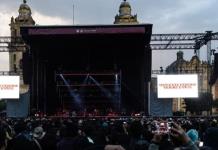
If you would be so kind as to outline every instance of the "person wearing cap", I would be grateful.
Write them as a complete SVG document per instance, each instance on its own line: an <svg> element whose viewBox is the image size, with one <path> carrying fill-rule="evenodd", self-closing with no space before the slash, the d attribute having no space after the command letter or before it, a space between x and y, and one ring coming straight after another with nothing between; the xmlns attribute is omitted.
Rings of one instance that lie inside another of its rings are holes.
<svg viewBox="0 0 218 150"><path fill-rule="evenodd" d="M39 140L41 140L45 135L46 134L41 126L39 126L35 128L33 132L33 137Z"/></svg>
<svg viewBox="0 0 218 150"><path fill-rule="evenodd" d="M32 135L33 135L33 139L36 144L39 148L41 150L42 150L42 148L41 144L43 137L44 139L45 134L46 134L41 126L38 126L34 128Z"/></svg>

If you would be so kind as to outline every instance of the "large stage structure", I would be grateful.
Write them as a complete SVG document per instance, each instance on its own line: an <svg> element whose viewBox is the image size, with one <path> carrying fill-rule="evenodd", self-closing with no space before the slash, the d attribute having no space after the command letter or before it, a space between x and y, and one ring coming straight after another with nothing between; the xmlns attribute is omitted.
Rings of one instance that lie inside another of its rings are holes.
<svg viewBox="0 0 218 150"><path fill-rule="evenodd" d="M211 40L218 40L217 33L209 32L210 31L203 33L188 33L166 34L155 34L151 35L151 41L150 46L152 50L171 50L171 49L195 50L195 51L205 44L207 44L208 50L207 48L208 62L210 62L210 54L214 50L210 50ZM107 100L109 105L113 106L117 109L121 109L121 103L123 106L122 99L122 94L118 93L116 94L115 85L117 85L118 91L122 91L121 84L122 73L117 70L112 70L102 73L101 71L97 72L93 72L88 69L90 67L86 67L88 71L82 72L78 71L74 72L74 71L70 72L71 76L70 79L75 78L75 75L79 73L81 74L80 78L83 79L91 73L96 73L94 78L98 77L103 76L108 79L105 74L111 74L107 76L115 76L115 75L119 76L118 83L115 83L115 80L111 80L109 84L105 84L107 87L109 94L113 93L114 97L117 99L116 103L109 103L109 100L114 98L107 98L99 96L98 99L106 99L105 101L101 101L103 106ZM29 44L24 42L21 37L0 37L0 52L15 52L19 51L24 48L27 50L23 55L28 59L23 59L23 65L27 67L24 68L28 68L33 65L30 64L31 60L30 56L32 56ZM65 85L61 85L56 82L57 92L58 94L59 107L63 109L68 105L67 101L63 102L63 99L69 99L69 91ZM35 108L35 110L46 110L46 103L42 98L42 93L40 100L33 98L31 100L32 103L31 108ZM13 70L9 72L5 71L6 72L0 72L1 75L13 75L22 74L24 73L19 71ZM147 111L147 97L145 97L145 101L141 107ZM78 83L70 85L72 86L79 87L85 86L83 82ZM161 70L153 70L151 74L157 74L161 73ZM55 47L61 43L57 40L59 42L51 43L52 46ZM103 92L104 90L98 91L98 95L102 94L107 95ZM99 90L98 86L89 85L88 87L94 87ZM38 37L39 39L39 35L35 36L32 35L30 36L35 38L35 41ZM146 51L146 47L148 47L146 40L144 44ZM50 34L51 38L55 35L55 39L57 36L54 34ZM96 79L100 81L98 82L103 82L102 79ZM182 43L176 43L176 41L182 41ZM61 95L59 91L65 91ZM92 99L90 95L87 99ZM80 32L77 29L77 34ZM117 65L114 65L114 68L116 68ZM38 90L34 90L35 93ZM98 100L95 100L100 104ZM42 28L47 28L45 27L39 27ZM85 35L84 33L80 33L81 34ZM119 43L118 41L114 44ZM69 73L68 71L64 74ZM49 37L48 34L45 35ZM37 93L33 95L38 95ZM46 94L43 96L46 97ZM58 80L61 78L57 78ZM74 37L77 38L78 36ZM120 33L117 34L120 35ZM48 27L51 28L53 27ZM89 34L91 33L86 33ZM69 33L68 36L69 38ZM59 50L60 51L63 49ZM27 82L30 83L32 82ZM91 105L93 104L88 104Z"/></svg>
<svg viewBox="0 0 218 150"><path fill-rule="evenodd" d="M99 109L113 108L117 110L136 111L144 111L148 113L147 107L148 99L148 85L151 75L151 55L150 42L152 31L152 24L141 24L139 25L112 25L90 26L31 26L21 27L21 34L24 41L30 47L23 54L23 69L24 83L30 84L31 108L48 113L53 113L63 109L67 109L71 111L75 109L87 109L90 107L99 107Z"/></svg>

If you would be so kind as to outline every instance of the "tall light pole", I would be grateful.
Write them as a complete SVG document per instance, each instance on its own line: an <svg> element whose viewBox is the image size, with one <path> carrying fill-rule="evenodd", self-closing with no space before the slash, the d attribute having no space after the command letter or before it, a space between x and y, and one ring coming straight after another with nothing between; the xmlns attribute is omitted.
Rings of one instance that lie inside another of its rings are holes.
<svg viewBox="0 0 218 150"><path fill-rule="evenodd" d="M73 24L74 26L74 21L75 17L74 10L75 10L74 1L73 2Z"/></svg>

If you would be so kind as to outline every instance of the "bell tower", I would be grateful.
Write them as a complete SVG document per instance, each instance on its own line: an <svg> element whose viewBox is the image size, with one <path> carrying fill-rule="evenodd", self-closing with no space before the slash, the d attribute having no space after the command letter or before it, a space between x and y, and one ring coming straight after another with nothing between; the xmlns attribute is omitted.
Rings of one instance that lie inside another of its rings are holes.
<svg viewBox="0 0 218 150"><path fill-rule="evenodd" d="M9 67L10 71L17 72L22 72L22 62L23 52L26 50L22 43L18 43L20 42L15 40L18 37L20 37L20 27L23 26L30 25L35 25L35 21L33 19L31 15L32 15L30 7L27 5L27 1L25 0L23 0L23 2L20 6L18 11L19 13L19 14L15 19L12 15L11 19L10 26L12 40L10 41L12 42L11 44L15 46L17 51L9 53ZM20 89L22 94L22 87L24 86L23 83L23 77L24 76L20 75L20 80L21 87ZM21 44L20 48L19 46Z"/></svg>
<svg viewBox="0 0 218 150"><path fill-rule="evenodd" d="M128 2L125 0L121 3L121 4L119 8L119 14L116 15L115 18L114 24L138 24L137 17L137 15L132 15L131 12L131 7L129 3L130 2Z"/></svg>

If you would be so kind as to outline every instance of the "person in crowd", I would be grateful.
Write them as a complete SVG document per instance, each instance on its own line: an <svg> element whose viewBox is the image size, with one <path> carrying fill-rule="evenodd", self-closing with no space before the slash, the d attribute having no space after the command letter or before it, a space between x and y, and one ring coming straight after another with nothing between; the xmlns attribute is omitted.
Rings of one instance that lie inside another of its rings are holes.
<svg viewBox="0 0 218 150"><path fill-rule="evenodd" d="M57 144L57 150L74 150L76 145L75 138L78 134L78 129L76 125L70 122L65 122L62 127L60 131L60 135L61 139L60 140Z"/></svg>
<svg viewBox="0 0 218 150"><path fill-rule="evenodd" d="M48 138L44 138L47 137L47 133L43 131L45 130L43 128L42 126L38 126L34 128L33 133L32 132L35 141L40 148L41 149L43 149L52 148L52 147L47 139Z"/></svg>
<svg viewBox="0 0 218 150"><path fill-rule="evenodd" d="M174 148L172 146L172 150L173 149L177 147L179 147L179 149L184 149L195 150L199 150L199 149L189 137L183 129L178 124L174 123L171 129L169 134L170 134L171 139L173 146L174 144ZM163 133L156 133L151 141L151 144L149 146L149 150L159 150L161 146L161 143L163 139Z"/></svg>
<svg viewBox="0 0 218 150"><path fill-rule="evenodd" d="M199 149L212 150L218 150L218 130L217 119L216 117L176 118L166 119L168 118L155 117L129 117L112 117L114 118L106 117L80 117L76 117L68 117L64 118L58 117L47 117L9 118L2 118L0 121L0 150L148 150L165 150L184 149L195 150ZM157 128L155 125L159 122L172 122L171 129L165 130L165 126L159 126L159 132L154 132ZM197 144L200 139L204 146L199 148Z"/></svg>
<svg viewBox="0 0 218 150"><path fill-rule="evenodd" d="M7 147L7 142L6 131L2 125L0 125L0 150L5 150Z"/></svg>
<svg viewBox="0 0 218 150"><path fill-rule="evenodd" d="M218 150L218 128L216 127L210 127L206 130L205 135L203 141L205 146L211 147L212 150Z"/></svg>
<svg viewBox="0 0 218 150"><path fill-rule="evenodd" d="M129 147L130 150L140 150L145 149L149 145L148 141L146 141L143 135L143 127L140 121L141 120L137 120L135 121L134 121L131 123L129 131L131 133L129 133L131 138L130 142Z"/></svg>
<svg viewBox="0 0 218 150"><path fill-rule="evenodd" d="M40 145L36 139L33 136L30 129L27 127L26 122L23 121L25 120L21 120L16 123L14 129L15 127L15 133L16 133L15 137L11 140L9 141L8 145L7 150L38 150L42 150L41 146Z"/></svg>

